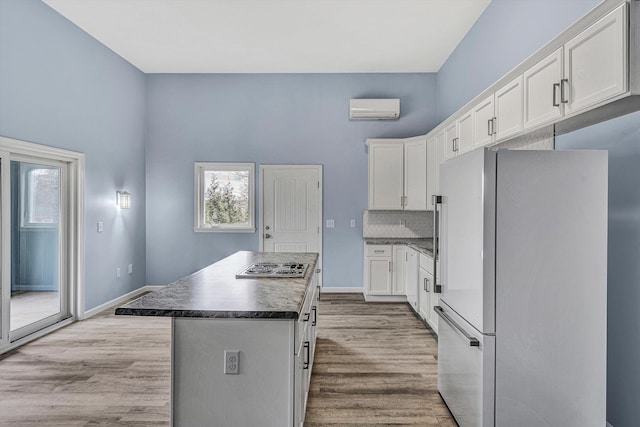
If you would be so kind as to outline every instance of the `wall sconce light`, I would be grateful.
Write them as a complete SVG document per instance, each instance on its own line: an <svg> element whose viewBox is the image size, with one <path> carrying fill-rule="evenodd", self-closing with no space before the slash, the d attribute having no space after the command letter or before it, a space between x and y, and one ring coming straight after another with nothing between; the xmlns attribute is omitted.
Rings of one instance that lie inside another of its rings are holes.
<svg viewBox="0 0 640 427"><path fill-rule="evenodd" d="M126 191L117 191L116 194L116 205L121 209L129 209L131 206L131 194Z"/></svg>

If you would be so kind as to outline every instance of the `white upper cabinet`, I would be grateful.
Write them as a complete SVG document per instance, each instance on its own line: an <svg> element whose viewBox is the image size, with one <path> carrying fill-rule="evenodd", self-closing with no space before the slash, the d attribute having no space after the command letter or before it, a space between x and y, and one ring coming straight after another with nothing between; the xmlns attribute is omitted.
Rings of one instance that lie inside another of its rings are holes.
<svg viewBox="0 0 640 427"><path fill-rule="evenodd" d="M453 121L444 128L445 147L445 160L455 157L457 154L458 133L457 132L457 121Z"/></svg>
<svg viewBox="0 0 640 427"><path fill-rule="evenodd" d="M368 140L369 152L369 210L427 210L427 159L426 136L415 137L415 138L391 140Z"/></svg>
<svg viewBox="0 0 640 427"><path fill-rule="evenodd" d="M627 91L627 5L623 4L572 39L564 45L564 77L561 88L561 101L564 105L566 114L582 111L599 103Z"/></svg>
<svg viewBox="0 0 640 427"><path fill-rule="evenodd" d="M473 116L471 110L464 114L457 120L458 134L457 133L458 140L457 145L457 154L463 153L468 151L473 148Z"/></svg>
<svg viewBox="0 0 640 427"><path fill-rule="evenodd" d="M473 147L479 147L493 143L494 139L495 112L494 107L494 95L492 95L476 105L472 110L473 120Z"/></svg>
<svg viewBox="0 0 640 427"><path fill-rule="evenodd" d="M523 75L518 77L495 93L495 118L491 127L497 141L503 140L522 132L523 128L524 107L523 96Z"/></svg>
<svg viewBox="0 0 640 427"><path fill-rule="evenodd" d="M562 117L562 109L560 99L560 82L562 78L562 47L529 69L524 74L524 128L528 129L545 123L552 122Z"/></svg>
<svg viewBox="0 0 640 427"><path fill-rule="evenodd" d="M524 87L525 109L524 128L528 129L556 122L563 117L588 110L616 96L627 92L628 72L628 35L627 4L624 3L568 41L560 48L533 66L524 73Z"/></svg>
<svg viewBox="0 0 640 427"><path fill-rule="evenodd" d="M444 128L445 148L445 161L473 148L473 110L469 110L460 116L457 120L453 121Z"/></svg>
<svg viewBox="0 0 640 427"><path fill-rule="evenodd" d="M538 131L561 134L640 110L640 0L604 0L590 12L439 125L428 134L427 155L429 166L427 173L427 209L433 209L430 195L439 193L438 182L439 166L445 161L474 148L500 143ZM436 163L438 143L432 142L442 137L443 159Z"/></svg>
<svg viewBox="0 0 640 427"><path fill-rule="evenodd" d="M404 176L405 190L404 209L408 210L423 211L427 209L427 146L425 137L421 137L416 139L406 140L404 143Z"/></svg>
<svg viewBox="0 0 640 427"><path fill-rule="evenodd" d="M441 130L427 140L427 209L433 211L434 207L431 195L439 195L439 174L440 166L445 160L445 134L444 130Z"/></svg>
<svg viewBox="0 0 640 427"><path fill-rule="evenodd" d="M388 210L402 210L404 198L404 147L400 140L386 142L378 141L369 143L369 209Z"/></svg>

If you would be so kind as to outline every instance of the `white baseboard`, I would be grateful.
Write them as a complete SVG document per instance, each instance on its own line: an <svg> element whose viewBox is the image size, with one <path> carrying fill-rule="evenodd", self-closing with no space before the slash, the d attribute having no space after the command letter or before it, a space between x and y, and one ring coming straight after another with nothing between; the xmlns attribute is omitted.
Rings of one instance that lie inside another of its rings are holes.
<svg viewBox="0 0 640 427"><path fill-rule="evenodd" d="M140 288L123 295L98 306L91 309L85 312L81 320L85 320L105 310L116 306L121 304L126 301L144 293L160 289L164 286L144 286Z"/></svg>
<svg viewBox="0 0 640 427"><path fill-rule="evenodd" d="M364 289L363 287L321 287L320 290L321 293L363 293Z"/></svg>

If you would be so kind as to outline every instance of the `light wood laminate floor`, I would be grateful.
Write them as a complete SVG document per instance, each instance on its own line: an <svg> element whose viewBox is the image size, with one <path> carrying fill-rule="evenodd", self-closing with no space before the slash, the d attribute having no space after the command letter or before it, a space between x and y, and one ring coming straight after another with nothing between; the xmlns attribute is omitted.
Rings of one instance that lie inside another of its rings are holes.
<svg viewBox="0 0 640 427"><path fill-rule="evenodd" d="M0 426L168 426L170 377L170 319L116 316L109 310L86 321L73 324L0 357ZM436 341L429 331L412 313L406 304L367 304L360 295L323 295L320 304L319 333L305 426L456 426L437 391Z"/></svg>

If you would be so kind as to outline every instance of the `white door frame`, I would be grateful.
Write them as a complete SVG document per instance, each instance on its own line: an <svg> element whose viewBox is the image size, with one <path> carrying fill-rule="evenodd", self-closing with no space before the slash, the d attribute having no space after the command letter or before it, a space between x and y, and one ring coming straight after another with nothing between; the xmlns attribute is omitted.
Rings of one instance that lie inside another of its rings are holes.
<svg viewBox="0 0 640 427"><path fill-rule="evenodd" d="M319 182L318 205L320 208L318 213L319 235L319 256L317 268L320 270L320 278L323 277L322 267L323 229L323 165L277 164L270 164L266 165L260 165L259 170L259 187L260 191L258 191L259 203L258 207L259 211L259 251L263 252L264 248L264 169L314 169L318 171ZM322 280L320 280L320 286L323 286Z"/></svg>
<svg viewBox="0 0 640 427"><path fill-rule="evenodd" d="M8 286L2 286L3 291L0 297L1 310L0 327L0 354L72 322L84 318L85 312L84 296L85 290L84 272L85 260L84 242L85 234L85 154L36 144L0 136L0 155L2 159L2 184L1 188L2 206L10 206L10 176L9 171L11 158L32 157L59 161L67 164L68 172L67 183L68 181L67 242L68 255L64 267L68 273L69 289L69 309L71 317L13 342L9 342L9 318L10 291ZM3 211L0 231L2 235L1 264L2 283L11 283L11 249L10 234L11 222L10 213Z"/></svg>

